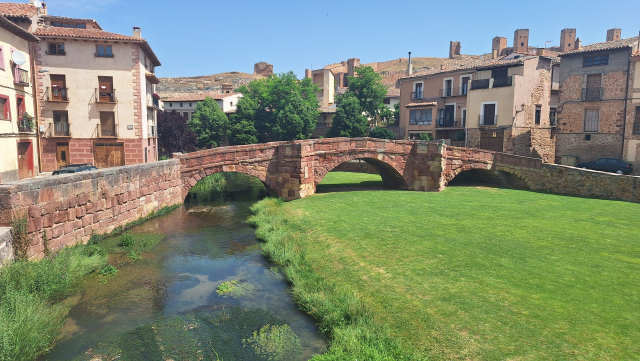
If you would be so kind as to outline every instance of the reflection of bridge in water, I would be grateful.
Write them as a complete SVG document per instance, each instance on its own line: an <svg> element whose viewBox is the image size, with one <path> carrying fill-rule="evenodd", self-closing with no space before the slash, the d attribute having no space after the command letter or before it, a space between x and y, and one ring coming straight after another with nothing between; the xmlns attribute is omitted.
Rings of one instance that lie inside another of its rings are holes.
<svg viewBox="0 0 640 361"><path fill-rule="evenodd" d="M529 182L523 174L522 169L540 170L543 166L541 160L478 149L453 147L433 142L395 141L372 138L329 138L223 147L175 155L180 162L180 170L184 185L184 195L202 178L218 172L240 172L254 176L261 180L270 193L287 200L301 198L315 193L316 185L321 182L325 175L341 163L356 159L362 159L377 169L386 185L402 189L421 191L437 191L442 189L455 177L463 171L474 170L471 174L479 179L507 185L528 188Z"/></svg>

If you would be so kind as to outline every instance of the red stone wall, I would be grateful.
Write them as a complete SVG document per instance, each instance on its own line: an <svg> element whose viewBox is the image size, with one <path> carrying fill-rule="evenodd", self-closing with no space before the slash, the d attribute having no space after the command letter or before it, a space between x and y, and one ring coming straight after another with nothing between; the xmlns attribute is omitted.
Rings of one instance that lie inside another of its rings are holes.
<svg viewBox="0 0 640 361"><path fill-rule="evenodd" d="M43 257L44 248L41 235L46 231L50 249L57 249L80 242L86 242L93 232L105 233L143 217L154 211L182 202L182 181L178 162L174 160L113 168L67 175L36 178L9 184L0 185L0 226L9 226L13 214L29 214L28 230L33 239L29 254L31 258Z"/></svg>

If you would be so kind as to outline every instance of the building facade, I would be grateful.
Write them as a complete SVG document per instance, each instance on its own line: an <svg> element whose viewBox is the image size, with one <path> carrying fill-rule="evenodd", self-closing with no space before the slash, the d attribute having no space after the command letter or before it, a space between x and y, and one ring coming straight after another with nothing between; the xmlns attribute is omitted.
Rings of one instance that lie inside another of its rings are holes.
<svg viewBox="0 0 640 361"><path fill-rule="evenodd" d="M40 114L39 123L42 147L42 171L52 171L67 164L90 163L101 168L155 161L158 159L156 121L160 102L155 94L155 86L158 82L154 69L161 64L149 45L141 36L140 28L133 28L132 36L105 32L94 20L44 16L42 24L35 33L42 41L34 47L37 76L37 93Z"/></svg>
<svg viewBox="0 0 640 361"><path fill-rule="evenodd" d="M630 100L628 86L636 87L630 74L631 70L635 70L635 62L631 62L632 56L638 49L638 38L620 39L619 29L610 29L607 34L608 41L589 45L561 54L561 64L559 70L559 96L556 159L558 163L563 155L571 155L577 157L577 162L592 161L602 157L625 158L624 148L636 143L633 127L635 110L634 99ZM627 152L627 159L636 158L631 156L633 152Z"/></svg>
<svg viewBox="0 0 640 361"><path fill-rule="evenodd" d="M214 99L222 111L228 114L235 112L237 106L238 100L242 97L241 93L228 92L230 93L197 93L173 96L162 100L163 106L165 111L170 112L174 110L183 116L187 120L191 119L198 103L208 97Z"/></svg>
<svg viewBox="0 0 640 361"><path fill-rule="evenodd" d="M0 176L0 184L36 176L39 172L38 143L33 92L33 73L31 57L33 45L38 43L39 39L3 16L0 16L0 73L4 73L0 78L0 107L2 111L0 115Z"/></svg>

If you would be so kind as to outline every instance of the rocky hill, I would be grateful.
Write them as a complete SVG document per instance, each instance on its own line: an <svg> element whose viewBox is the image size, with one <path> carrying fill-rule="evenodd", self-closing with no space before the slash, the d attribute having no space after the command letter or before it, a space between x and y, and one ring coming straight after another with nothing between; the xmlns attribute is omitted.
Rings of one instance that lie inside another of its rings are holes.
<svg viewBox="0 0 640 361"><path fill-rule="evenodd" d="M245 73L241 72L233 71L205 76L170 78L172 77L160 78L160 82L157 86L157 92L162 98L166 98L172 96L177 93L188 93L202 91L221 91L222 85L224 83L232 84L234 89L242 85L248 84L252 80L262 78L264 76Z"/></svg>

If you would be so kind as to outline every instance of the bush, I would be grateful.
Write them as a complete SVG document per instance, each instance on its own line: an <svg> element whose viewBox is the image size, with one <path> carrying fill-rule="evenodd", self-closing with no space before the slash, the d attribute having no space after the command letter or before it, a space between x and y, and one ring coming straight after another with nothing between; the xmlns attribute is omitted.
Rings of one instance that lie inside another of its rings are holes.
<svg viewBox="0 0 640 361"><path fill-rule="evenodd" d="M426 141L433 140L433 136L431 134L427 133L422 133L419 139L423 141Z"/></svg>
<svg viewBox="0 0 640 361"><path fill-rule="evenodd" d="M120 237L120 241L119 245L122 247L133 247L135 244L135 240L133 236L129 233L127 232Z"/></svg>
<svg viewBox="0 0 640 361"><path fill-rule="evenodd" d="M388 129L384 127L378 127L371 129L369 133L369 137L384 139L395 140L395 134L391 131Z"/></svg>

